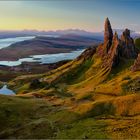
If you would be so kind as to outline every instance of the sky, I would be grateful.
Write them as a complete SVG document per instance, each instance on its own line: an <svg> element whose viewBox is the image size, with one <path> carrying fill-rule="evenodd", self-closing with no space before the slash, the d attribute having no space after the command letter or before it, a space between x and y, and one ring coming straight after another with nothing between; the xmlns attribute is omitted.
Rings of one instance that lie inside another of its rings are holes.
<svg viewBox="0 0 140 140"><path fill-rule="evenodd" d="M47 30L45 31L52 30L77 29L81 29L93 32L98 32L103 30L105 17L108 17L114 29L121 29L128 28L135 31L140 32L140 0L31 0L33 1L25 0L16 0L18 1L11 0L1 1L0 2L0 30L21 30L26 29Z"/></svg>

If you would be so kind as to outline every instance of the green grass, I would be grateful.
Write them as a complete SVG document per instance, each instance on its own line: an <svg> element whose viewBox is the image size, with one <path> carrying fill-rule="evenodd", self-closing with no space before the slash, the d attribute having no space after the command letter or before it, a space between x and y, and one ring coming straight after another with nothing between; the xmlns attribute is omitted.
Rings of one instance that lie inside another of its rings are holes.
<svg viewBox="0 0 140 140"><path fill-rule="evenodd" d="M127 83L123 84L122 83L122 88L124 92L124 94L130 93L128 92L135 93L140 92L140 77L136 77L135 79L130 79Z"/></svg>
<svg viewBox="0 0 140 140"><path fill-rule="evenodd" d="M121 100L121 98L114 100L115 96L109 95L109 93L104 91L100 93L94 93L96 82L102 82L101 80L108 74L108 70L101 69L101 61L97 58L94 62L91 60L85 60L82 64L74 63L75 67L69 68L65 71L61 73L61 71L51 76L57 76L56 82L48 83L38 81L34 81L34 79L39 79L45 76L43 75L35 75L19 77L11 82L15 88L19 93L26 93L31 92L35 95L40 95L45 98L40 99L24 96L20 97L4 96L0 95L0 138L25 139L44 139L49 138L56 139L96 139L119 138L131 138L132 134L135 139L135 136L139 137L139 129L140 119L136 120L131 116L128 121L123 120L129 113L129 106L132 111L134 105L136 105L136 107L132 113L137 118L139 106L136 104L129 104L131 100ZM127 94L132 88L140 91L140 79L133 79L127 75L126 77L122 77L122 73L128 72L128 70L133 63L134 63L134 59L122 59L117 67L112 69L112 70L108 76L108 81L112 79L116 76L121 77L120 83L110 84L102 85L108 88L115 87L123 81L125 84L121 86ZM74 90L69 89L69 84L72 85L77 83L81 82L81 84L78 88L86 87L85 90L74 93ZM112 92L113 94L116 88L112 88ZM80 81L85 80L85 76L87 79L83 83ZM137 102L133 98L132 103ZM88 90L92 87L93 91ZM131 130L130 126L135 128ZM132 124L136 124L134 127ZM92 79L90 79L90 75Z"/></svg>
<svg viewBox="0 0 140 140"><path fill-rule="evenodd" d="M127 59L122 59L117 67L113 68L110 74L108 75L108 79L106 80L111 80L112 79L116 76L121 72L125 70L130 68L133 64L134 63L134 59L129 59L125 60Z"/></svg>
<svg viewBox="0 0 140 140"><path fill-rule="evenodd" d="M139 138L139 119L136 120L131 117L127 119L120 117L118 119L112 116L111 119L108 112L110 107L110 104L97 105L97 108L96 108L90 112L91 117L87 114L81 115L68 109L66 106L57 106L53 104L46 101L46 99L42 99L28 98L9 96L0 95L0 138L3 139L46 139L50 138L55 139L95 139L118 138ZM100 116L102 112L107 116Z"/></svg>
<svg viewBox="0 0 140 140"><path fill-rule="evenodd" d="M76 139L74 138L81 139L104 139L108 138L108 136L105 130L107 125L106 125L104 121L96 121L95 119L91 118L86 118L88 119L84 119L82 120L76 121L66 126L65 129L63 129L58 133L57 138L62 139Z"/></svg>
<svg viewBox="0 0 140 140"><path fill-rule="evenodd" d="M83 100L94 100L92 98L94 94L90 92L84 95L80 98L78 99L82 101Z"/></svg>
<svg viewBox="0 0 140 140"><path fill-rule="evenodd" d="M46 114L43 114L49 112L52 107L48 104L42 99L39 100L27 98L25 99L18 97L2 96L1 94L0 99L1 102L0 107L0 138L44 138L49 137L52 135L53 129L51 129L50 123L45 119L42 117ZM38 128L40 125L40 129ZM44 126L44 127L42 126L43 124ZM46 130L47 128L47 132Z"/></svg>
<svg viewBox="0 0 140 140"><path fill-rule="evenodd" d="M138 39L135 39L135 44L136 48L140 49L140 38L136 38Z"/></svg>
<svg viewBox="0 0 140 140"><path fill-rule="evenodd" d="M78 82L82 80L84 80L84 74L90 67L93 63L93 61L89 59L90 60L86 60L86 61L79 65L75 68L71 70L63 76L62 77L60 81L58 82L66 82L68 84L73 84Z"/></svg>

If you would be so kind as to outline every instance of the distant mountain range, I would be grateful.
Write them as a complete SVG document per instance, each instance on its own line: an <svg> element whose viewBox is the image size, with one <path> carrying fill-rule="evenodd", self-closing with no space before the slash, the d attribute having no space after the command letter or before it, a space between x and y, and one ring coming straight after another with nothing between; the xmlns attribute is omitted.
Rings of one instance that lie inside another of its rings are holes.
<svg viewBox="0 0 140 140"><path fill-rule="evenodd" d="M14 31L0 31L0 38L9 38L13 37L28 36L54 36L58 37L56 36L61 36L69 34L73 34L83 36L92 37L97 39L102 40L103 35L101 31L101 34L100 32L98 33L88 32L84 30L74 29L69 29L67 30L62 30L50 31L46 31L30 30Z"/></svg>
<svg viewBox="0 0 140 140"><path fill-rule="evenodd" d="M55 37L69 34L81 35L79 36L85 36L100 40L104 40L103 39L104 32L103 31L99 32L89 32L84 30L76 29L68 29L66 30L62 30L50 31L46 31L30 30L14 31L0 31L0 38L9 38L13 37L28 36L57 36ZM132 37L140 37L140 34L138 32L132 31L131 32ZM119 36L122 33L123 29L113 29L113 31L117 31L118 33Z"/></svg>

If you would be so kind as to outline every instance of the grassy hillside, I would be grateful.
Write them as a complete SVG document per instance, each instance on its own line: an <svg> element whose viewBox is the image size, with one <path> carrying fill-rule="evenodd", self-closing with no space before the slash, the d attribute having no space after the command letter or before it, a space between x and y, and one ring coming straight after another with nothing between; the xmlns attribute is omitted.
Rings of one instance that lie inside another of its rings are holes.
<svg viewBox="0 0 140 140"><path fill-rule="evenodd" d="M2 138L72 138L99 138L140 138L139 134L140 132L140 83L140 71L132 72L130 68L134 64L134 59L121 58L120 64L116 67L112 67L112 65L104 65L104 60L94 51L96 50L89 48L83 54L74 60L67 63L51 71L42 74L26 75L18 77L9 82L9 86L15 90L17 94L17 97L1 96L0 100L1 100L0 108L1 113L0 116L1 124L7 124L2 126L0 136ZM6 115L11 117L6 118Z"/></svg>
<svg viewBox="0 0 140 140"><path fill-rule="evenodd" d="M34 75L22 76L18 77L10 82L9 81L9 86L14 89L17 93L18 94L41 94L41 96L45 96L49 93L53 91L55 93L62 92L67 93L73 96L77 99L84 98L86 97L84 96L91 96L95 94L101 93L109 95L121 96L124 95L129 94L129 92L139 93L139 85L135 86L138 82L132 79L135 79L139 77L139 72L131 72L130 68L133 64L134 63L134 59L122 59L120 64L115 68L106 67L102 67L102 63L103 63L100 57L99 58L97 54L95 54L91 57L86 59L85 60L83 56L81 59L76 59L67 63L60 67L47 73L42 74L38 75ZM34 79L37 79L41 81L40 84L34 85L36 86L32 89L30 85L31 85ZM133 90L130 90L133 88L127 88L127 83L131 83L131 87L134 86Z"/></svg>
<svg viewBox="0 0 140 140"><path fill-rule="evenodd" d="M140 99L139 95L134 95L126 96L108 100L102 100L95 102L91 102L93 101L87 99L83 99L83 102L78 102L80 101L75 102L71 100L59 101L59 99L52 100L44 99L32 98L31 96L25 97L19 96L21 97L4 96L0 95L0 102L1 100L0 109L0 125L1 123L0 132L0 138L44 138L81 138L99 138L97 139L104 138L139 138L140 127L139 122L140 124L140 115L139 117L140 106L138 106Z"/></svg>
<svg viewBox="0 0 140 140"><path fill-rule="evenodd" d="M136 38L135 40L135 44L138 49L140 49L140 38Z"/></svg>
<svg viewBox="0 0 140 140"><path fill-rule="evenodd" d="M139 138L140 128L140 108L139 101L140 103L139 86L139 72L132 73L129 69L129 65L127 65L120 70L121 71L117 70L117 72L111 71L104 73L104 69L100 68L101 59L100 61L95 55L92 60L84 61L83 65L80 64L81 60L77 62L70 62L57 69L52 71L52 72L40 75L23 76L17 78L11 82L14 86L18 90L20 94L16 97L4 96L0 96L0 118L2 126L0 132L0 138L69 138L80 138L78 139L87 138L96 138L100 139L107 138ZM31 89L30 86L32 79L42 79L42 85L44 81L44 87L38 87L35 89ZM74 77L70 78L65 77L65 74L69 73L70 75L69 69L66 68L69 66L73 67L70 69L74 72L76 79ZM81 66L83 73L77 72ZM59 80L59 74L62 74L62 76ZM54 75L56 76L54 79Z"/></svg>

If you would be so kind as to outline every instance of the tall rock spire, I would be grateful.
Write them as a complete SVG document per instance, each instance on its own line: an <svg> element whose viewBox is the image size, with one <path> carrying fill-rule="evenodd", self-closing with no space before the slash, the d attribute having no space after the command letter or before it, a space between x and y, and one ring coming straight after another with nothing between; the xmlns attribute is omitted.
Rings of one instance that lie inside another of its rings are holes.
<svg viewBox="0 0 140 140"><path fill-rule="evenodd" d="M101 57L102 57L108 54L108 50L109 51L112 44L113 34L113 33L110 22L108 18L106 18L104 26L104 43L99 46L97 52Z"/></svg>
<svg viewBox="0 0 140 140"><path fill-rule="evenodd" d="M111 43L112 42L113 34L113 33L110 22L108 18L106 18L104 26L104 31L105 29L104 34L104 42L110 41L108 42Z"/></svg>
<svg viewBox="0 0 140 140"><path fill-rule="evenodd" d="M104 26L105 30L104 33L104 42L98 46L97 51L98 55L102 58L103 62L103 66L112 68L118 65L122 59L122 58L127 59L129 59L136 58L138 53L136 50L133 38L132 39L130 35L130 31L129 29L125 29L121 36L121 38L120 40L116 31L113 36L113 33L110 22L108 18L106 18Z"/></svg>

